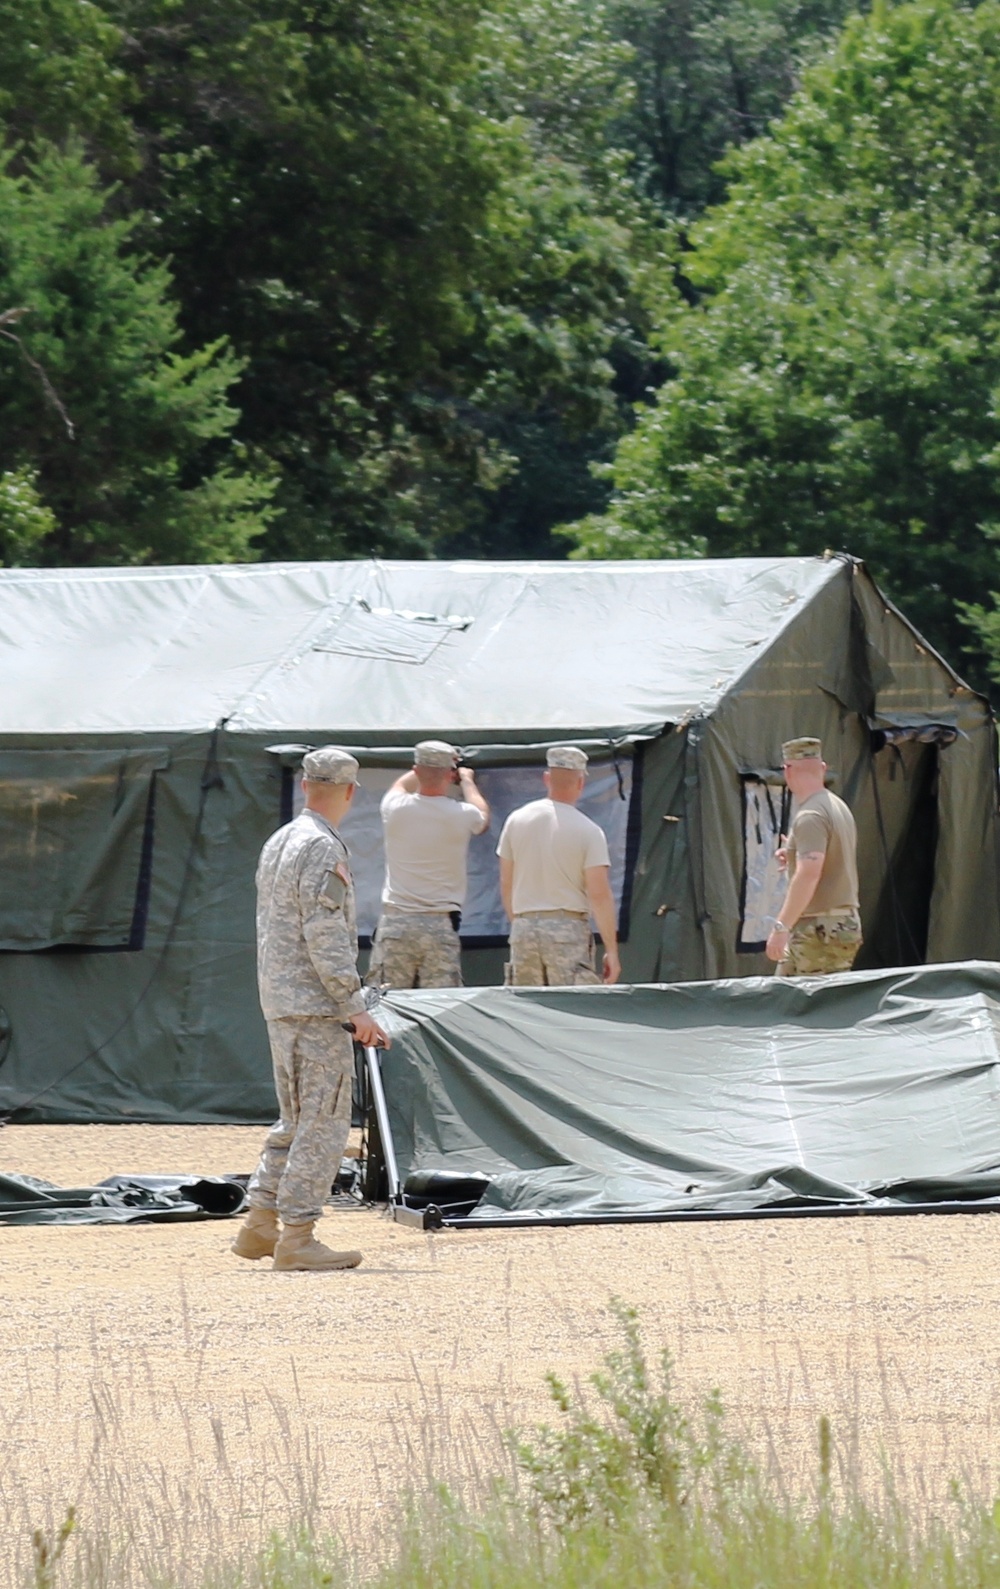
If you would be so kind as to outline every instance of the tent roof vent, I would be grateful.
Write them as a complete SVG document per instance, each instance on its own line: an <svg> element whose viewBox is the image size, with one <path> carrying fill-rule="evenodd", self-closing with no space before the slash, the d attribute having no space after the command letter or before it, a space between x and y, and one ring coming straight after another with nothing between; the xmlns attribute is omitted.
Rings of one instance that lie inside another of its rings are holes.
<svg viewBox="0 0 1000 1589"><path fill-rule="evenodd" d="M335 618L313 642L312 649L316 651L420 665L426 662L450 634L466 630L473 621L471 617L425 613L372 606L358 596L341 604Z"/></svg>

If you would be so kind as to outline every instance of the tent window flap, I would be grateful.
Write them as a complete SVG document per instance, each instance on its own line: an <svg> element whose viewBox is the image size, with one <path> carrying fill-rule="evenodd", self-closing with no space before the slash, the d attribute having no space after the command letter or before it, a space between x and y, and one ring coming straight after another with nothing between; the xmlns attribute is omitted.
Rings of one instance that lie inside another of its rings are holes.
<svg viewBox="0 0 1000 1589"><path fill-rule="evenodd" d="M154 773L168 766L169 756L163 749L138 751L6 751L0 757L0 950L36 951L65 946L114 949L134 948L134 923L144 920L145 902L140 896L149 886L153 782Z"/></svg>

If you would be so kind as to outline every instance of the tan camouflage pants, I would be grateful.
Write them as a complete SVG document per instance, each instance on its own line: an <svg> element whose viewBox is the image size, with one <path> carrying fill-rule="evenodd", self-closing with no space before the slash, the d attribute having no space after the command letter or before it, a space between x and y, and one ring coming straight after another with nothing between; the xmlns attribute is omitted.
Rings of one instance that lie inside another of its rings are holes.
<svg viewBox="0 0 1000 1589"><path fill-rule="evenodd" d="M393 988L462 987L460 939L447 914L385 913L380 917L372 950L367 979L371 984Z"/></svg>
<svg viewBox="0 0 1000 1589"><path fill-rule="evenodd" d="M561 986L597 984L600 980L594 969L594 944L588 920L570 913L540 912L519 914L512 923L510 937L510 983L516 986Z"/></svg>
<svg viewBox="0 0 1000 1589"><path fill-rule="evenodd" d="M863 941L859 914L855 912L850 915L824 915L804 918L797 923L790 936L787 957L780 963L776 974L785 977L822 974L850 970Z"/></svg>
<svg viewBox="0 0 1000 1589"><path fill-rule="evenodd" d="M324 1017L303 1017L269 1021L268 1028L280 1116L266 1138L260 1160L248 1186L249 1203L253 1207L276 1208L283 1223L304 1223L318 1219L340 1166L350 1128L354 1059L352 1039L337 1020Z"/></svg>

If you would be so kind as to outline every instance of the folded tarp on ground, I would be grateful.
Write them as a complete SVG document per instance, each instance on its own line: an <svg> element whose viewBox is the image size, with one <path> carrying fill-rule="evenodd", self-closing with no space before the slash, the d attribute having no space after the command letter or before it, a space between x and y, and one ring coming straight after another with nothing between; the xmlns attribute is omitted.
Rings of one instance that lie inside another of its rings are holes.
<svg viewBox="0 0 1000 1589"><path fill-rule="evenodd" d="M391 993L384 1004L394 1043L381 1062L400 1178L437 1171L486 1174L491 1184L472 1218L577 1218L785 1208L996 1200L1000 1208L1000 965L973 963L802 979L760 978L659 986L558 989L457 989Z"/></svg>
<svg viewBox="0 0 1000 1589"><path fill-rule="evenodd" d="M0 1225L81 1224L186 1221L228 1217L240 1211L245 1201L245 1189L235 1178L185 1175L115 1175L90 1188L63 1188L30 1176L0 1172Z"/></svg>

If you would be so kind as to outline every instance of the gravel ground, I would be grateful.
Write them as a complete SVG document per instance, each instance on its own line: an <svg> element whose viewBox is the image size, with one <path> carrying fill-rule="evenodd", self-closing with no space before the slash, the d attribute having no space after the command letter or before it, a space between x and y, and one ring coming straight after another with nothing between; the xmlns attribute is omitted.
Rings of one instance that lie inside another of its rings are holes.
<svg viewBox="0 0 1000 1589"><path fill-rule="evenodd" d="M30 1526L75 1500L85 1514L172 1517L172 1549L190 1551L208 1539L251 1538L306 1507L353 1542L370 1542L397 1508L400 1489L433 1476L495 1471L502 1459L498 1430L545 1416L544 1372L585 1377L616 1338L606 1303L613 1293L638 1306L649 1347L671 1349L684 1398L718 1386L735 1419L754 1439L810 1464L818 1415L830 1414L845 1459L871 1475L886 1451L912 1484L939 1498L950 1474L993 1485L1000 1287L1000 1221L991 1216L783 1221L429 1234L396 1227L377 1211L348 1207L325 1218L325 1238L365 1250L362 1269L328 1275L278 1275L229 1254L233 1222L93 1228L0 1229L4 1328L0 1334L5 1450L0 1486L0 1534L23 1542ZM253 1167L260 1129L127 1127L9 1127L0 1132L0 1167L76 1186L125 1171L237 1172Z"/></svg>

